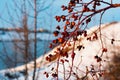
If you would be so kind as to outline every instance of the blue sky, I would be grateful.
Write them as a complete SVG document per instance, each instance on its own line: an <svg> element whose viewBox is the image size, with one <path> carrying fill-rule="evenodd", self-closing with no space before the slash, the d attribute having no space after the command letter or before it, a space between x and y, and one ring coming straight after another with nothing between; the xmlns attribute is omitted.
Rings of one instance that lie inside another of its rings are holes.
<svg viewBox="0 0 120 80"><path fill-rule="evenodd" d="M67 0L59 0L61 1L56 0L49 0L44 2L44 0L40 0L39 4L40 3L41 4L39 8L41 9L39 10L43 10L39 13L38 18L38 23L41 24L37 26L39 27L51 25L51 21L52 23L53 24L52 27L55 23L52 22L55 22L54 17L55 15L59 15L63 13L62 12L61 8L60 8L62 4L67 4ZM18 14L20 14L20 11L17 9L16 8L13 2L14 1L16 1L14 0L1 0L0 7L0 27L9 27L7 26L11 27L12 25L9 23L13 22L17 25L15 26L20 26L19 22L18 21L19 18L22 18L20 17L18 18L15 12L15 8ZM33 10L32 12L31 8L27 8L29 9L28 12L30 13L30 20L28 21L31 21L30 23L32 23L32 20L33 18L31 17L33 14ZM21 3L19 2L23 0L16 0L18 2L15 2L19 5L21 5L17 3ZM47 6L52 5L49 7ZM42 4L43 2L44 4L44 5ZM7 14L9 14L10 12L10 15ZM49 27L44 27L47 28ZM53 3L51 2L53 1ZM9 13L8 12L9 9ZM15 19L12 19L13 18Z"/></svg>

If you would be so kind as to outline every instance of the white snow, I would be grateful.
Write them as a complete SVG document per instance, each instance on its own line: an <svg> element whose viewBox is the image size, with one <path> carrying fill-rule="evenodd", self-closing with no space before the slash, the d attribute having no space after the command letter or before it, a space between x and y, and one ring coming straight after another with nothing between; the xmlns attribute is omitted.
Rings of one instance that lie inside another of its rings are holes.
<svg viewBox="0 0 120 80"><path fill-rule="evenodd" d="M102 69L102 70L106 70L106 65L107 67L108 62L110 62L114 54L112 52L118 51L117 50L117 48L120 48L120 22L112 22L114 23L110 23L101 25L101 39L100 38L100 34L99 27L94 27L88 30L88 36L92 36L94 35L93 32L96 32L98 36L98 40L94 40L90 41L86 40L86 38L79 36L79 40L82 42L77 41L76 43L76 47L80 44L82 44L85 48L78 51L78 49L75 49L76 56L75 57L73 67L73 71L77 73L77 75L81 76L81 77L86 74L86 65L90 71L92 66L90 65L94 65L94 66L97 72L99 69L100 63L96 62L96 59L93 57L97 55L100 56L102 53L102 46L106 48L107 48L107 52L104 53L102 57L102 63L101 61ZM38 80L54 80L52 76L51 76L48 78L47 79L43 73L46 71L47 72L51 72L51 68L56 67L57 63L57 61L48 62L46 61L44 56L42 56L36 60L37 62L37 72L36 72ZM25 65L24 65L14 68L3 70L0 71L1 76L0 77L0 78L4 78L8 79L4 76L5 72L10 72L10 71L14 72L18 72L18 74L21 76L17 79L20 80L24 80L24 76L21 74L19 72L25 70ZM69 72L67 71L70 71L70 67L72 60L70 56L71 50L69 52L69 57L67 58L63 58L61 59L66 59L70 61L68 62L63 63L65 64L65 76L68 77ZM33 70L34 66L33 61L27 64L29 71L29 79L27 80L32 80ZM63 80L64 74L63 75L64 71L63 64L59 63L59 69L58 67L59 73L59 80ZM49 54L54 54L54 52L56 49L56 48L54 49L45 55L46 57ZM75 78L75 76L71 76L70 79L70 80L74 80ZM115 40L114 44L111 44L111 39L113 39ZM101 45L101 40L102 38L102 43ZM91 80L92 80L91 76L90 79Z"/></svg>

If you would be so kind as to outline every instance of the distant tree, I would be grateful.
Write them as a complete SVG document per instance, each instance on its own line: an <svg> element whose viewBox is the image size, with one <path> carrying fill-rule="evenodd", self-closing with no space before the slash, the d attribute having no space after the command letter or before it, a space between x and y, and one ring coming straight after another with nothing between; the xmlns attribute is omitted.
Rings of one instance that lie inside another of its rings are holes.
<svg viewBox="0 0 120 80"><path fill-rule="evenodd" d="M2 53L4 52L4 54L3 54L5 58L3 60L8 67L8 68L15 67L21 64L25 64L26 65L25 74L25 80L28 80L28 67L27 63L32 60L34 60L34 65L33 80L35 80L36 70L36 59L38 54L37 53L37 46L38 42L37 33L38 30L37 29L39 24L41 26L38 21L38 19L42 21L42 20L44 20L39 17L41 12L47 9L53 4L54 0L49 1L51 3L47 3L49 5L43 5L48 1L41 0L20 0L16 1L14 0L10 0L14 2L9 3L11 4L6 4L5 7L8 17L11 17L6 19L5 19L2 17L0 17L0 19L4 22L6 22L6 24L9 24L13 27L4 28L0 28L1 30L6 32L6 33L10 35L10 36L13 40L11 42L13 41L13 45L9 47L11 48L13 53L10 53L7 48L6 49L5 43L10 42L8 41L10 40L3 41L3 46L4 51ZM40 32L49 32L44 30ZM12 32L15 34L9 34L9 32L12 33ZM8 6L11 5L11 7ZM40 53L43 54L45 53Z"/></svg>

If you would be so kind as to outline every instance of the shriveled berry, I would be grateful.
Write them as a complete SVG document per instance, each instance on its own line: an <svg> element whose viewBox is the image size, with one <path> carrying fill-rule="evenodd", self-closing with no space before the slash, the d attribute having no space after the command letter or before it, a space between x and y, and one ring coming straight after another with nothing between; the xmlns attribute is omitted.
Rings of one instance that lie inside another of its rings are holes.
<svg viewBox="0 0 120 80"><path fill-rule="evenodd" d="M60 30L61 29L60 26L57 26L56 29Z"/></svg>
<svg viewBox="0 0 120 80"><path fill-rule="evenodd" d="M59 16L55 16L56 21L60 22L61 21L61 17Z"/></svg>
<svg viewBox="0 0 120 80"><path fill-rule="evenodd" d="M58 42L61 43L63 43L65 40L64 39L60 37L59 39L58 37Z"/></svg>
<svg viewBox="0 0 120 80"><path fill-rule="evenodd" d="M64 61L65 60L61 59L60 62L64 63Z"/></svg>
<svg viewBox="0 0 120 80"><path fill-rule="evenodd" d="M49 76L48 72L46 75L46 78L50 77Z"/></svg>
<svg viewBox="0 0 120 80"><path fill-rule="evenodd" d="M67 6L62 5L61 7L63 11L67 9Z"/></svg>
<svg viewBox="0 0 120 80"><path fill-rule="evenodd" d="M75 26L75 22L71 22L71 25L74 26Z"/></svg>
<svg viewBox="0 0 120 80"><path fill-rule="evenodd" d="M103 52L107 52L107 48L103 48L102 51Z"/></svg>
<svg viewBox="0 0 120 80"><path fill-rule="evenodd" d="M55 37L58 36L59 32L60 31L54 31L53 33Z"/></svg>
<svg viewBox="0 0 120 80"><path fill-rule="evenodd" d="M61 18L64 22L66 20L66 16L64 15L62 15Z"/></svg>
<svg viewBox="0 0 120 80"><path fill-rule="evenodd" d="M65 59L65 62L69 62L69 60Z"/></svg>
<svg viewBox="0 0 120 80"><path fill-rule="evenodd" d="M52 41L55 45L56 44L58 43L58 39L56 39Z"/></svg>
<svg viewBox="0 0 120 80"><path fill-rule="evenodd" d="M68 13L70 13L74 10L71 8L69 10L68 8Z"/></svg>
<svg viewBox="0 0 120 80"><path fill-rule="evenodd" d="M66 25L70 25L70 23L68 19L66 22Z"/></svg>
<svg viewBox="0 0 120 80"><path fill-rule="evenodd" d="M113 39L111 39L111 44L113 44L115 40Z"/></svg>
<svg viewBox="0 0 120 80"><path fill-rule="evenodd" d="M102 60L99 56L97 59L97 62L103 61Z"/></svg>
<svg viewBox="0 0 120 80"><path fill-rule="evenodd" d="M99 58L97 55L93 57L96 59Z"/></svg>
<svg viewBox="0 0 120 80"><path fill-rule="evenodd" d="M58 76L55 72L54 74L53 72L52 77L57 77Z"/></svg>
<svg viewBox="0 0 120 80"><path fill-rule="evenodd" d="M77 46L77 48L80 52L81 48L83 48L83 46L82 45L78 45L80 46Z"/></svg>

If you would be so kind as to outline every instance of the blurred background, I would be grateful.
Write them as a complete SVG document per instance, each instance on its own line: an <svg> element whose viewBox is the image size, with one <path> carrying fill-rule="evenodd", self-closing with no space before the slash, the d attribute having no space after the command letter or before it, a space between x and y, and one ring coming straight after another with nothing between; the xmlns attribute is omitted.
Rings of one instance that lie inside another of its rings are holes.
<svg viewBox="0 0 120 80"><path fill-rule="evenodd" d="M35 45L35 44L37 45L36 50L37 57L38 57L45 54L46 53L50 50L49 47L48 48L50 42L55 38L52 34L58 24L55 19L54 17L57 15L69 14L65 11L63 12L61 8L61 5L67 5L67 4L69 0L37 0L36 5L36 10L35 7L34 0L1 0L0 5L0 70L2 69L14 67L21 65L25 63L26 63L25 60L28 62L34 59ZM120 17L119 12L120 14L120 8L115 8L117 9L111 9L105 12L102 19L102 23L107 23L116 21L118 22L120 21ZM100 17L101 14L98 14L93 17L91 22L88 26L88 28L93 27L91 26L99 25ZM117 3L120 2L120 0L113 0L113 3ZM65 24L59 23L60 26L62 26ZM103 5L100 7L104 7L107 5ZM36 17L35 18L35 13L37 13ZM107 0L109 1L111 0ZM36 26L35 24L36 22ZM35 35L36 33L36 37Z"/></svg>

